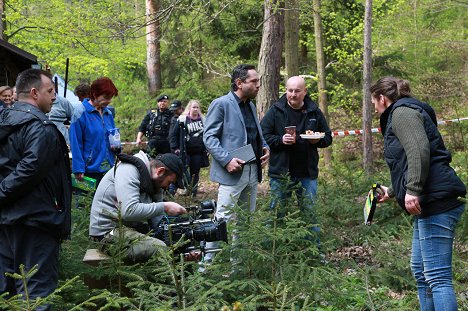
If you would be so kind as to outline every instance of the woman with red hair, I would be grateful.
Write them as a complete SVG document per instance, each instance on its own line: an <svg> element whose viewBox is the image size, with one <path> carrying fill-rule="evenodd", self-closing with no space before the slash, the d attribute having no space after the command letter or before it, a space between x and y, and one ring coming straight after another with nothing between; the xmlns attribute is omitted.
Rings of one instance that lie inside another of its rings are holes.
<svg viewBox="0 0 468 311"><path fill-rule="evenodd" d="M114 97L118 95L118 91L111 79L103 77L96 80L91 84L90 91L90 98L86 98L82 101L82 105L75 111L70 128L70 141L72 156L72 170L75 176L78 180L82 180L84 175L96 179L97 185L104 175L114 164L114 155L110 147L108 138L109 130L115 128L114 118L111 112L107 107L111 102Z"/></svg>

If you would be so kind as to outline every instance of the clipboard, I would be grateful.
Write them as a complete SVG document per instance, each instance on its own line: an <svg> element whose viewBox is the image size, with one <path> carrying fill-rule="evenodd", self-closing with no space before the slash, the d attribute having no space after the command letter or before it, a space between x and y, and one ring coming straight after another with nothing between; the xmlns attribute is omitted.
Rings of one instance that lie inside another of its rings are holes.
<svg viewBox="0 0 468 311"><path fill-rule="evenodd" d="M256 157L253 148L251 144L249 144L244 146L231 151L230 150L230 155L234 158L238 158L246 162L243 164L246 164L252 162L256 160Z"/></svg>
<svg viewBox="0 0 468 311"><path fill-rule="evenodd" d="M364 224L367 225L371 225L376 208L377 204L377 189L381 188L380 187L380 184L376 183L374 184L373 184L371 189L368 194L365 202L363 210L364 214Z"/></svg>

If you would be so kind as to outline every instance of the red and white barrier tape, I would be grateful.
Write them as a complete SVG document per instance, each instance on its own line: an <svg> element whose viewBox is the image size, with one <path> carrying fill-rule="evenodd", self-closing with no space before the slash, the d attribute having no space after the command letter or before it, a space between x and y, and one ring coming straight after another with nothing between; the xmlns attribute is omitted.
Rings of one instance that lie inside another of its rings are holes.
<svg viewBox="0 0 468 311"><path fill-rule="evenodd" d="M364 132L364 130L346 130L344 131L333 131L331 136L335 137L337 136L340 137L354 135L362 135ZM447 120L438 121L437 124L440 125L447 125L449 124L463 121L468 120L468 117L464 117L466 118L463 118ZM371 131L373 133L379 133L381 132L381 128L372 128Z"/></svg>
<svg viewBox="0 0 468 311"><path fill-rule="evenodd" d="M134 142L123 142L120 144L125 145L135 145L138 143ZM147 141L143 141L142 143L147 144Z"/></svg>
<svg viewBox="0 0 468 311"><path fill-rule="evenodd" d="M344 131L334 131L332 132L332 136L336 137L336 136L340 137L354 135L361 135L365 132L362 130L346 130ZM465 118L462 118L447 120L438 121L437 123L440 125L447 125L453 123L464 121L468 120L468 117L463 117ZM372 128L371 131L373 133L380 133L382 129L378 128ZM122 142L122 145L136 145L136 142ZM147 140L142 143L147 143Z"/></svg>

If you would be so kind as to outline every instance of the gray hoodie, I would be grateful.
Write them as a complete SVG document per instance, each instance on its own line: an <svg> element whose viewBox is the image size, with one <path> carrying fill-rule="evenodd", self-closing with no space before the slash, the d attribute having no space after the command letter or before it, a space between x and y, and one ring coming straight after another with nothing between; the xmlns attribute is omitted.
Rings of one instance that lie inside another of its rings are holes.
<svg viewBox="0 0 468 311"><path fill-rule="evenodd" d="M123 224L130 227L134 227L136 223L146 222L149 219L164 213L164 206L162 193L162 189L158 189L153 197L140 191L140 175L137 168L133 165L128 163L119 163L114 175L114 169L109 170L105 175L99 185L94 196L90 214L89 236L102 236L109 232L118 226L118 212L119 208ZM148 170L151 175L149 160L144 152L140 151L136 156L146 164Z"/></svg>

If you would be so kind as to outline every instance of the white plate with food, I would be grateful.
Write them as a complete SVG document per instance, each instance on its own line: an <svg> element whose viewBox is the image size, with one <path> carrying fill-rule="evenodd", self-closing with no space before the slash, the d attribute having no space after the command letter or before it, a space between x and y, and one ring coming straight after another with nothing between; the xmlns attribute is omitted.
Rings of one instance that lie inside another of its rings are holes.
<svg viewBox="0 0 468 311"><path fill-rule="evenodd" d="M324 137L325 135L325 133L318 132L314 132L312 133L300 134L300 137L303 139L320 139Z"/></svg>

